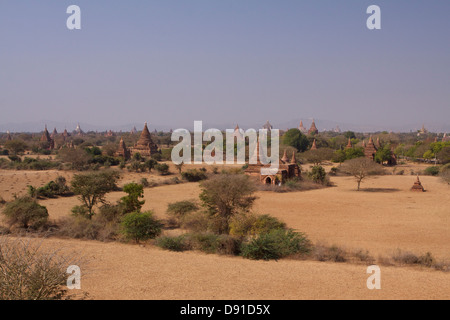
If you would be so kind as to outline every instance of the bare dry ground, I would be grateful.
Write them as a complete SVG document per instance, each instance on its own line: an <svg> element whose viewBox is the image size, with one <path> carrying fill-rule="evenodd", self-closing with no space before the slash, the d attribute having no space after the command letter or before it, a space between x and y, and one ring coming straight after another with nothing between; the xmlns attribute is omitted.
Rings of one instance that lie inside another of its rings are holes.
<svg viewBox="0 0 450 320"><path fill-rule="evenodd" d="M245 260L239 257L227 257L194 252L176 253L164 251L149 245L142 247L133 244L105 243L90 241L47 239L46 245L70 248L85 255L89 260L82 286L95 299L446 299L450 298L450 277L449 273L420 268L400 267L382 267L382 290L368 290L366 286L366 266L350 264L287 260L266 262ZM263 214L270 214L283 220L290 227L306 233L313 242L322 241L348 248L368 249L373 256L387 255L398 248L420 254L430 252L437 258L450 259L450 230L449 219L450 187L435 177L423 176L421 180L427 192L415 193L409 190L416 178L408 171L420 169L405 166L405 176L393 175L379 176L363 182L362 191L356 192L356 184L351 177L332 177L333 187L310 191L286 193L258 192L254 211ZM186 199L197 199L200 189L198 183L186 183L146 189L144 210L153 209L158 217L164 218L168 203ZM39 187L62 173L69 181L72 174L68 172L46 171L42 172L0 171L0 195L7 200L12 192L21 193L28 183ZM51 219L57 219L70 214L70 208L80 203L76 197L40 201L48 208ZM146 178L150 180L167 179L153 174L126 174L121 184ZM114 201L123 196L121 192L108 194L108 200Z"/></svg>
<svg viewBox="0 0 450 320"><path fill-rule="evenodd" d="M165 251L151 246L143 247L136 245L85 241L48 239L45 244L54 247L62 247L68 250L75 250L90 261L82 270L82 290L86 291L92 299L238 299L248 300L259 299L291 300L304 299L450 299L450 277L448 273L424 269L400 267L381 267L381 290L368 290L366 284L367 279L366 266L337 263L285 260L264 262L247 260L239 257L230 257L190 252L177 253Z"/></svg>

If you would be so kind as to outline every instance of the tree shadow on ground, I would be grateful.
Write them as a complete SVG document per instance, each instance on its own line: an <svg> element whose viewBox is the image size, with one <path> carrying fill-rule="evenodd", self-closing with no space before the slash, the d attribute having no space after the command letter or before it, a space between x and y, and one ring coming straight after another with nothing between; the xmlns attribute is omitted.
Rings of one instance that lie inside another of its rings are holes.
<svg viewBox="0 0 450 320"><path fill-rule="evenodd" d="M361 188L360 191L365 192L372 192L389 193L402 191L400 189L394 188Z"/></svg>

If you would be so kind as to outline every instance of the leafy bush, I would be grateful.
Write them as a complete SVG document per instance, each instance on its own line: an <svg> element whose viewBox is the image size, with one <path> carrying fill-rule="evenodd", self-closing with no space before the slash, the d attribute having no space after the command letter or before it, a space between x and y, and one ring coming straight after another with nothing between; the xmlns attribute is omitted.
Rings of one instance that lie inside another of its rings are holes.
<svg viewBox="0 0 450 320"><path fill-rule="evenodd" d="M87 218L89 215L89 210L87 206L86 205L82 205L78 206L79 205L72 207L71 211L73 215L74 216L78 216Z"/></svg>
<svg viewBox="0 0 450 320"><path fill-rule="evenodd" d="M430 166L432 167L427 167L424 171L425 174L428 175L434 176L438 176L440 172L440 168L436 166Z"/></svg>
<svg viewBox="0 0 450 320"><path fill-rule="evenodd" d="M45 225L48 219L48 212L46 207L39 205L35 200L28 196L24 196L16 199L11 202L6 204L3 210L3 214L8 218L8 222L9 226L17 226L28 229L28 228L37 229Z"/></svg>
<svg viewBox="0 0 450 320"><path fill-rule="evenodd" d="M219 243L218 238L219 240L219 235L211 233L197 233L192 235L191 236L191 242L194 249L199 250L206 253L216 253L218 249Z"/></svg>
<svg viewBox="0 0 450 320"><path fill-rule="evenodd" d="M121 204L123 205L124 211L125 213L134 212L140 212L140 210L145 202L146 201L140 201L139 198L143 198L144 197L143 190L143 186L139 184L133 183L129 183L124 186L123 191L127 193L128 195L126 196L121 198Z"/></svg>
<svg viewBox="0 0 450 320"><path fill-rule="evenodd" d="M130 240L135 240L138 244L140 240L143 241L157 237L161 232L162 224L158 220L153 217L153 212L148 211L143 213L137 212L133 212L126 215L125 216L122 221L122 231L126 238Z"/></svg>
<svg viewBox="0 0 450 320"><path fill-rule="evenodd" d="M70 195L70 191L68 186L66 184L66 180L63 176L58 176L56 181L51 181L44 186L39 188L36 188L32 186L28 186L28 193L31 197L44 198L54 198L58 196L65 196Z"/></svg>
<svg viewBox="0 0 450 320"><path fill-rule="evenodd" d="M183 179L184 179L190 182L196 182L207 179L207 176L205 172L200 170L194 169L190 169L186 171L181 173Z"/></svg>
<svg viewBox="0 0 450 320"><path fill-rule="evenodd" d="M254 236L266 233L270 233L271 231L281 229L286 229L286 224L273 217L269 215L259 215L249 214L247 215L241 215L234 217L230 225L230 234L238 236Z"/></svg>
<svg viewBox="0 0 450 320"><path fill-rule="evenodd" d="M156 241L156 245L161 248L166 250L180 252L185 251L190 249L190 246L187 240L186 241L186 236L180 236L174 237L165 236L158 238Z"/></svg>
<svg viewBox="0 0 450 320"><path fill-rule="evenodd" d="M310 246L309 241L303 234L294 232L291 230L287 230L277 229L279 230L274 230L268 233L264 233L253 239L248 243L244 243L241 248L243 257L255 260L269 260L273 259L276 260L291 255L299 253L305 253L309 252L309 248Z"/></svg>
<svg viewBox="0 0 450 320"><path fill-rule="evenodd" d="M308 177L316 183L325 184L327 183L327 178L325 169L321 166L319 165L315 165L317 166L313 166L311 172L308 173Z"/></svg>
<svg viewBox="0 0 450 320"><path fill-rule="evenodd" d="M155 165L155 170L159 172L159 174L163 175L167 175L171 172L169 172L169 167L168 165L164 163L160 163L160 164Z"/></svg>

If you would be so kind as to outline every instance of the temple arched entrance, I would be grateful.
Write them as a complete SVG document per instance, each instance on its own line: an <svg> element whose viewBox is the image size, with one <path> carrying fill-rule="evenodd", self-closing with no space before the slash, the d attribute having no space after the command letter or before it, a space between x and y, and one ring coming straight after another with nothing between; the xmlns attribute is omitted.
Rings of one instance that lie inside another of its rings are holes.
<svg viewBox="0 0 450 320"><path fill-rule="evenodd" d="M265 180L265 184L272 184L272 178L271 177L267 177Z"/></svg>

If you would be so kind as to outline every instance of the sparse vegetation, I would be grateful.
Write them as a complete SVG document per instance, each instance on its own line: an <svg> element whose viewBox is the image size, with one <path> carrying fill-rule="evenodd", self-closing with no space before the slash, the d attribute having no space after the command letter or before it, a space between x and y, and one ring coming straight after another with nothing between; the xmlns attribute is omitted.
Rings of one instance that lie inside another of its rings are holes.
<svg viewBox="0 0 450 320"><path fill-rule="evenodd" d="M200 170L194 169L190 169L186 171L181 173L183 179L184 179L190 182L196 182L207 179L207 176L205 172Z"/></svg>
<svg viewBox="0 0 450 320"><path fill-rule="evenodd" d="M61 252L57 250L44 250L39 243L33 242L29 239L15 238L9 238L1 235L0 240L0 300L56 300L69 299L73 297L68 291L66 286L68 275L66 271L69 265L81 265L81 259Z"/></svg>

